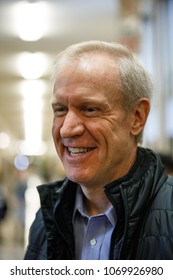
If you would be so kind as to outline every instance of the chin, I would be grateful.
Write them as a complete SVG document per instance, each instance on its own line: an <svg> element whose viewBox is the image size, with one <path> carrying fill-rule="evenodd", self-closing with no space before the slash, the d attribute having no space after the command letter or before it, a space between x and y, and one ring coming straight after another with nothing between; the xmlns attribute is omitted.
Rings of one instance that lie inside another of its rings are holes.
<svg viewBox="0 0 173 280"><path fill-rule="evenodd" d="M82 185L88 182L88 179L80 175L74 174L76 175L72 174L66 173L67 178L73 182L78 183L76 184Z"/></svg>
<svg viewBox="0 0 173 280"><path fill-rule="evenodd" d="M82 178L79 177L81 176L76 176L72 175L74 176L68 175L67 174L68 179L72 181L73 182L74 182L78 184L82 184L82 183L86 181Z"/></svg>

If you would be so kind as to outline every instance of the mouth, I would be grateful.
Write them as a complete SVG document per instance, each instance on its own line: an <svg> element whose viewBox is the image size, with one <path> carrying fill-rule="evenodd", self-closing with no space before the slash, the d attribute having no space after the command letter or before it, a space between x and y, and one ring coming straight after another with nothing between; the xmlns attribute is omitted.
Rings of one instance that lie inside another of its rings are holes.
<svg viewBox="0 0 173 280"><path fill-rule="evenodd" d="M87 153L88 152L92 151L94 148L92 147L74 147L76 148L72 147L67 147L68 153L69 151L70 156L74 157L81 156Z"/></svg>

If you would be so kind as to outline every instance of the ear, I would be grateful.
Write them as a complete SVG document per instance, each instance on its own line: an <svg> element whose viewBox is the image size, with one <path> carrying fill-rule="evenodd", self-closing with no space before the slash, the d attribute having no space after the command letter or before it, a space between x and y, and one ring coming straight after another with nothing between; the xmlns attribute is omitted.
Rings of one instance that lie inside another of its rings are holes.
<svg viewBox="0 0 173 280"><path fill-rule="evenodd" d="M140 133L144 128L145 124L147 120L150 109L150 101L146 98L141 98L138 102L136 106L134 107L133 112L133 119L131 129L131 134L134 136L136 136L140 134Z"/></svg>

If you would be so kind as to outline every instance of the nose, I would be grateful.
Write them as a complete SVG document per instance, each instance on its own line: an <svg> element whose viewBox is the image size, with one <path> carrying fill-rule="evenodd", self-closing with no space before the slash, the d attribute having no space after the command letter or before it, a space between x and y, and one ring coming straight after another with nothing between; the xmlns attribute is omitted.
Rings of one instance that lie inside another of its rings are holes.
<svg viewBox="0 0 173 280"><path fill-rule="evenodd" d="M60 129L60 134L62 138L68 138L82 135L84 131L84 125L82 119L77 113L70 111L68 111L64 118L64 120Z"/></svg>

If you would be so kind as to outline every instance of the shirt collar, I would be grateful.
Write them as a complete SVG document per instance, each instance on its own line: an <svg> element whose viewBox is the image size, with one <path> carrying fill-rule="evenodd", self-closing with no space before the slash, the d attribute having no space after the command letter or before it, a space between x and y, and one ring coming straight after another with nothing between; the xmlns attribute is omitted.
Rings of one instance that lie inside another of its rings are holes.
<svg viewBox="0 0 173 280"><path fill-rule="evenodd" d="M74 221L75 216L78 211L81 215L86 217L87 215L86 216L84 207L83 198L83 193L80 186L78 186L77 189L75 201L75 205L73 215L73 221Z"/></svg>
<svg viewBox="0 0 173 280"><path fill-rule="evenodd" d="M86 213L86 212L83 200L83 193L80 186L78 186L76 194L75 205L73 215L73 223L75 218L75 217L78 211L83 217L85 217L89 218L89 217ZM98 215L105 215L108 219L112 225L113 226L117 225L116 224L117 219L116 214L115 208L111 205L104 213Z"/></svg>

